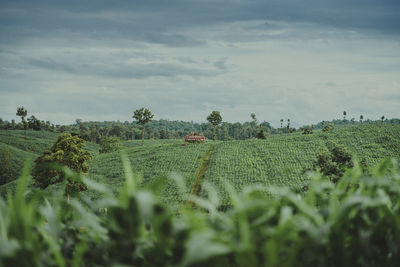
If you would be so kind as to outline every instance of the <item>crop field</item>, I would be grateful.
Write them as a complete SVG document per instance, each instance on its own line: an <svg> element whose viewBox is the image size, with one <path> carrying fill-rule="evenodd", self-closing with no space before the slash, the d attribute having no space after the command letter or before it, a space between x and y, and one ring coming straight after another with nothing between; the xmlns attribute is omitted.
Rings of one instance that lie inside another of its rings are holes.
<svg viewBox="0 0 400 267"><path fill-rule="evenodd" d="M327 151L326 142L333 142L344 145L357 160L364 159L368 166L374 166L383 158L392 157L400 159L400 127L392 125L363 125L361 126L340 128L330 132L318 131L312 134L306 135L299 133L287 135L276 135L263 140L251 140L223 142L217 145L211 157L209 168L205 175L205 180L215 186L221 194L224 201L226 201L225 182L230 183L236 190L240 191L246 186L255 184L281 186L286 186L296 191L301 191L303 187L308 185L311 181L306 171L311 169L319 151Z"/></svg>
<svg viewBox="0 0 400 267"><path fill-rule="evenodd" d="M286 186L298 192L311 182L306 170L311 169L319 151L327 151L327 142L333 142L344 145L356 159L363 159L368 166L375 166L381 159L391 157L400 158L400 125L360 125L356 126L339 127L329 132L316 131L312 134L304 135L299 132L291 134L271 135L265 140L254 139L238 141L214 142L210 141L203 144L190 145L184 146L183 140L145 140L145 146L141 146L141 141L137 140L121 142L130 162L133 172L142 178L141 187L150 186L154 181L165 180L166 187L160 194L165 203L176 203L185 201L177 192L176 185L167 177L175 173L183 178L186 188L185 194L188 195L195 182L196 176L206 154L213 148L202 182L209 182L217 188L222 197L226 202L225 182L230 183L235 189L239 191L246 186L255 184L279 186ZM10 151L11 175L13 179L18 177L26 158L30 157L34 159L51 146L57 138L58 133L27 131L27 140L25 140L23 131L0 131L0 149L4 147ZM89 178L107 185L113 192L117 193L124 182L125 176L120 153L116 152L102 154L98 153L99 145L86 141L86 148L95 156L90 163ZM13 182L0 187L0 192L14 188ZM99 198L98 194L86 193L93 198Z"/></svg>
<svg viewBox="0 0 400 267"><path fill-rule="evenodd" d="M140 146L124 149L130 161L133 172L142 178L141 186L146 186L155 179L165 179L166 187L161 193L163 198L169 202L184 201L177 192L174 182L166 177L172 174L178 175L182 177L186 186L186 193L190 193L190 188L193 183L204 156L211 147L210 143L196 145L184 146L182 141L173 142L163 143L155 142L153 143L147 142L144 147ZM114 192L118 192L125 180L124 171L120 153L118 151L112 153L100 154L92 160L89 178L109 185Z"/></svg>

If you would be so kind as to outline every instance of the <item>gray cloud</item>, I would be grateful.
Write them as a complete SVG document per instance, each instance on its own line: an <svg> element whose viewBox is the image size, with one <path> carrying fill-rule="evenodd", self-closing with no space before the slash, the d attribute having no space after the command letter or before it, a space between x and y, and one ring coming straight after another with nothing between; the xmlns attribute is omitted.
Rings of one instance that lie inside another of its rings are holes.
<svg viewBox="0 0 400 267"><path fill-rule="evenodd" d="M59 71L77 75L85 75L107 77L113 79L125 78L130 79L140 79L157 76L164 77L174 77L183 75L195 77L208 76L215 76L221 74L221 70L226 70L225 61L218 61L214 64L217 68L213 69L203 69L173 64L162 63L128 64L123 62L109 63L79 63L74 65L62 62L58 62L51 59L30 59L26 60L33 66L45 69L51 71Z"/></svg>
<svg viewBox="0 0 400 267"><path fill-rule="evenodd" d="M343 110L356 114L361 112L368 118L384 112L386 116L400 116L398 99L400 70L399 62L400 4L399 0L341 0L333 1L311 0L211 0L83 1L6 1L2 0L0 7L0 116L7 119L15 118L15 106L25 105L29 111L55 122L72 122L78 117L88 120L120 119L131 120L132 108L147 105L161 118L204 121L209 110L221 110L225 119L231 121L248 121L250 112L256 112L259 119L278 124L281 117L291 118L293 122L306 123L335 118Z"/></svg>
<svg viewBox="0 0 400 267"><path fill-rule="evenodd" d="M338 28L374 31L378 33L394 34L398 35L400 31L400 2L396 0L342 0L332 1L310 0L305 1L295 0L253 0L249 1L199 0L171 1L158 0L156 1L103 1L96 1L96 5L90 1L15 1L2 1L0 15L0 41L5 42L21 41L27 37L47 36L58 34L83 34L100 40L106 38L123 38L163 44L169 46L195 46L204 44L204 40L198 40L175 31L182 29L189 29L194 27L239 21L258 20L275 20L289 22L300 22L313 23ZM276 29L276 25L264 24L265 28Z"/></svg>

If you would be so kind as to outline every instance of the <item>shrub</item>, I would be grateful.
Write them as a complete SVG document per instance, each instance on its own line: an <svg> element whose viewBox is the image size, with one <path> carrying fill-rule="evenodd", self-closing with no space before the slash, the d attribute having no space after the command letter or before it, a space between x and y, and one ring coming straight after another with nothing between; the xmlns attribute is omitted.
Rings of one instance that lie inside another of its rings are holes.
<svg viewBox="0 0 400 267"><path fill-rule="evenodd" d="M107 137L101 140L100 143L100 148L99 152L102 153L107 153L117 151L121 148L120 144L120 140L119 138L115 136L110 136L112 137Z"/></svg>
<svg viewBox="0 0 400 267"><path fill-rule="evenodd" d="M342 177L346 169L353 167L352 157L350 153L346 149L344 146L334 143L328 143L327 145L329 152L319 152L316 162L314 164L314 169L321 171L322 174L330 178L331 181L335 183Z"/></svg>
<svg viewBox="0 0 400 267"><path fill-rule="evenodd" d="M322 130L324 132L326 132L334 130L334 126L331 122L330 124L325 124Z"/></svg>
<svg viewBox="0 0 400 267"><path fill-rule="evenodd" d="M35 165L32 173L35 183L35 185L43 189L52 184L60 182L65 179L65 173L60 168L61 166L65 166L78 173L87 173L89 169L88 161L92 158L91 154L87 151L82 150L86 142L77 136L73 136L68 133L63 133L58 138L58 139L49 152L46 152L41 156L35 160ZM75 181L68 178L66 191L79 191L87 189L86 185L80 182Z"/></svg>
<svg viewBox="0 0 400 267"><path fill-rule="evenodd" d="M10 181L10 151L6 148L2 148L0 155L0 185L5 184Z"/></svg>
<svg viewBox="0 0 400 267"><path fill-rule="evenodd" d="M266 139L266 137L263 129L260 127L258 133L257 131L256 138L259 139Z"/></svg>
<svg viewBox="0 0 400 267"><path fill-rule="evenodd" d="M312 134L314 129L314 126L305 126L299 129L302 130L302 134Z"/></svg>

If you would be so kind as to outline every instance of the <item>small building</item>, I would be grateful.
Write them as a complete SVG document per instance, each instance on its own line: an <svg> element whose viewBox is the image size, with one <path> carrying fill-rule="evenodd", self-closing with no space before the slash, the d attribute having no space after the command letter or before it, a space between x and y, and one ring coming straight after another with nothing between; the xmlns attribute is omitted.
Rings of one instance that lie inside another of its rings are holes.
<svg viewBox="0 0 400 267"><path fill-rule="evenodd" d="M199 142L204 143L206 139L202 134L198 134L194 132L190 133L189 135L185 136L185 143L195 143Z"/></svg>

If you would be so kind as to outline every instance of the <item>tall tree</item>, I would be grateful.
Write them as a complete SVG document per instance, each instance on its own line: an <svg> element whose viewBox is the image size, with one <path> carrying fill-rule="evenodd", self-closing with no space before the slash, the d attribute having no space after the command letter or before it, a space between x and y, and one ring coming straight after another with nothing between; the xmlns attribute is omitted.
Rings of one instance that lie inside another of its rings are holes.
<svg viewBox="0 0 400 267"><path fill-rule="evenodd" d="M219 111L212 111L212 112L207 118L207 119L213 126L214 127L213 132L214 141L216 141L216 127L222 122L222 118Z"/></svg>
<svg viewBox="0 0 400 267"><path fill-rule="evenodd" d="M364 119L363 115L360 115L360 123L364 122L363 121L363 117Z"/></svg>
<svg viewBox="0 0 400 267"><path fill-rule="evenodd" d="M255 113L251 113L250 115L252 119L254 124L257 125L257 121L256 114Z"/></svg>
<svg viewBox="0 0 400 267"><path fill-rule="evenodd" d="M343 111L343 120L345 124L347 112L345 111Z"/></svg>
<svg viewBox="0 0 400 267"><path fill-rule="evenodd" d="M26 120L25 122L25 118L27 115L27 110L22 106L20 107L18 107L17 110L16 115L20 117L21 117L22 124L24 128L25 133L24 131L25 138L26 140L26 133L27 125L28 127Z"/></svg>
<svg viewBox="0 0 400 267"><path fill-rule="evenodd" d="M382 116L381 119L381 123L383 123L385 118L385 116Z"/></svg>
<svg viewBox="0 0 400 267"><path fill-rule="evenodd" d="M145 125L152 120L154 116L149 109L145 108L141 108L134 111L134 115L133 117L136 121L136 123L142 125L142 146L144 146L144 137Z"/></svg>

